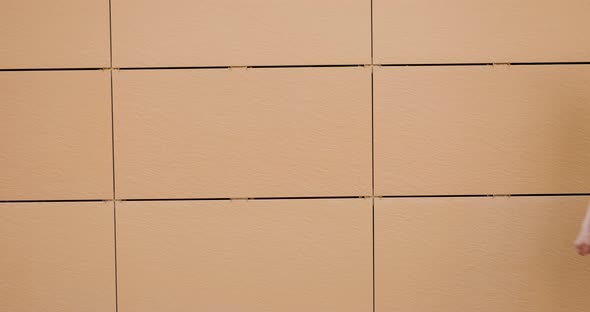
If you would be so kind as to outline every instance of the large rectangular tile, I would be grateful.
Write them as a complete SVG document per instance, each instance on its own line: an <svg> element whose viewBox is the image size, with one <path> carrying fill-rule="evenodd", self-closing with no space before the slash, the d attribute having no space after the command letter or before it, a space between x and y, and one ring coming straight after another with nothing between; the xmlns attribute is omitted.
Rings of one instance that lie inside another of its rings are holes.
<svg viewBox="0 0 590 312"><path fill-rule="evenodd" d="M97 68L108 67L110 63L109 6L109 0L59 0L51 1L29 0L4 0L0 12L1 25L0 34L0 68Z"/></svg>
<svg viewBox="0 0 590 312"><path fill-rule="evenodd" d="M590 197L562 197L462 198L392 198L375 200L375 259L376 311L410 311L423 312L470 311L493 312L497 311L522 312L587 311L587 291L590 286L590 270L588 260L578 255L573 244Z"/></svg>
<svg viewBox="0 0 590 312"><path fill-rule="evenodd" d="M374 72L375 154L375 189L377 195L441 194L588 193L590 186L590 117L590 65L552 66L459 66L437 67L377 67Z"/></svg>
<svg viewBox="0 0 590 312"><path fill-rule="evenodd" d="M113 202L100 202L60 203L0 203L0 277L0 310L15 312L31 312L94 311L115 312L115 289L113 211Z"/></svg>
<svg viewBox="0 0 590 312"><path fill-rule="evenodd" d="M464 63L479 62L490 63L513 62L573 62L590 61L590 21L587 17L587 13L590 9L590 3L584 0L562 1L498 1L490 0L478 1L462 0L440 1L416 0L373 0L374 48L374 61L379 64L388 63L404 64L419 63Z"/></svg>
<svg viewBox="0 0 590 312"><path fill-rule="evenodd" d="M325 200L160 201L138 202L125 201L116 203L117 215L118 297L119 311L185 311L189 309L199 311L337 311L371 312L372 308L372 280L371 199L349 199Z"/></svg>
<svg viewBox="0 0 590 312"><path fill-rule="evenodd" d="M180 0L164 1L148 0L112 0L113 64L117 67L143 67L267 65L360 64L370 64L371 48L371 5L369 0L353 0L343 1L331 0L277 1L253 0L249 1L215 0L186 1Z"/></svg>
<svg viewBox="0 0 590 312"><path fill-rule="evenodd" d="M109 71L94 70L92 71L46 71L0 72L0 140L2 144L0 151L0 200L109 199L113 197L112 164L112 147L110 81Z"/></svg>
<svg viewBox="0 0 590 312"><path fill-rule="evenodd" d="M181 198L329 196L366 195L371 194L371 82L369 69L360 67L340 68L227 69L211 70L148 70L115 72L114 80L116 185L118 198Z"/></svg>

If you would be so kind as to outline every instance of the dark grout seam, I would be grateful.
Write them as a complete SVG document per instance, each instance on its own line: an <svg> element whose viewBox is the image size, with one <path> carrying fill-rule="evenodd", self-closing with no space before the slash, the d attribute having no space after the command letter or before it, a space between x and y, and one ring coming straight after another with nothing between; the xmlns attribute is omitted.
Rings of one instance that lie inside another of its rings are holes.
<svg viewBox="0 0 590 312"><path fill-rule="evenodd" d="M371 170L372 190L371 195L372 205L371 212L372 220L371 218L372 226L371 228L372 232L372 311L375 312L376 306L376 286L375 253L375 159L374 118L374 71L372 65L371 70ZM373 46L372 40L370 45ZM371 56L371 60L373 60L373 56ZM372 11L371 14L372 17Z"/></svg>
<svg viewBox="0 0 590 312"><path fill-rule="evenodd" d="M371 46L370 50L371 54L371 123L371 198L371 219L372 263L372 312L376 312L376 281L375 234L375 146L374 123L374 66L375 68L374 59L374 40L373 9L373 0L370 0L370 24Z"/></svg>
<svg viewBox="0 0 590 312"><path fill-rule="evenodd" d="M509 63L509 65L516 66L536 65L590 65L590 62L512 62L514 63Z"/></svg>
<svg viewBox="0 0 590 312"><path fill-rule="evenodd" d="M109 52L110 68L112 68L113 58L113 52L112 33L112 17L111 0L109 0Z"/></svg>
<svg viewBox="0 0 590 312"><path fill-rule="evenodd" d="M0 72L21 72L40 71L85 71L104 70L108 70L111 68L109 67L105 68L91 67L89 68L30 68L8 69L0 69Z"/></svg>
<svg viewBox="0 0 590 312"><path fill-rule="evenodd" d="M109 40L110 48L109 52L110 68L109 67L110 75L110 84L111 116L111 137L112 159L112 184L113 188L112 191L113 201L116 199L115 172L115 140L114 131L115 127L114 122L114 106L113 73L113 42L112 38L113 34L112 29L112 5L111 0L109 0ZM114 256L114 265L115 307L115 311L118 312L119 308L118 291L118 269L117 246L117 220L116 203L113 202L113 222Z"/></svg>
<svg viewBox="0 0 590 312"><path fill-rule="evenodd" d="M420 63L398 64L374 64L375 66L392 67L421 67L454 66L491 66L498 65L521 66L529 66L552 65L590 65L590 62L497 62L495 63L491 62L489 63Z"/></svg>
<svg viewBox="0 0 590 312"><path fill-rule="evenodd" d="M115 182L116 184L115 173L115 148L114 139L115 141L114 132L114 102L113 79L113 72L114 71L110 70L111 98L111 137L112 159L112 182L113 202L116 198L116 189ZM118 276L117 253L117 226L116 209L116 205L114 202L113 207L113 221L114 243L114 253L115 261L114 265L115 277L115 311L118 312Z"/></svg>
<svg viewBox="0 0 590 312"><path fill-rule="evenodd" d="M534 196L541 197L562 196L590 196L590 193L566 193L560 194L556 193L558 194L511 194L507 196L516 197L530 197Z"/></svg>
<svg viewBox="0 0 590 312"><path fill-rule="evenodd" d="M164 66L162 67L127 67L113 68L115 69L124 71L129 70L162 70L203 69L256 69L289 68L326 68L353 67L362 67L371 65L369 64L338 64L336 65L262 65L240 66L174 66L168 67Z"/></svg>
<svg viewBox="0 0 590 312"><path fill-rule="evenodd" d="M333 64L331 65L263 65L247 66L247 68L323 68L342 67L360 67L369 66L373 64Z"/></svg>
<svg viewBox="0 0 590 312"><path fill-rule="evenodd" d="M139 198L121 199L68 199L46 200L0 200L0 203L51 203L100 202L112 202L135 201L219 201L254 200L295 200L318 199L352 199L385 198L430 198L475 197L549 197L572 196L590 196L590 193L541 193L537 194L533 193L529 194L522 193L518 194L453 194L413 195L402 195L348 196L323 196L301 197L262 197L240 198L156 198L147 198L143 199Z"/></svg>
<svg viewBox="0 0 590 312"><path fill-rule="evenodd" d="M451 66L449 67L456 66L491 66L495 64L493 63L410 63L406 64L375 64L376 66L389 67L428 67L447 66Z"/></svg>
<svg viewBox="0 0 590 312"><path fill-rule="evenodd" d="M229 69L233 67L227 66L192 66L180 67L176 66L178 67L127 67L113 68L114 70L129 71L133 71L138 70L136 71L147 70L181 70L186 69L184 70L193 69Z"/></svg>
<svg viewBox="0 0 590 312"><path fill-rule="evenodd" d="M113 70L131 71L138 70L179 70L200 69L204 70L209 69L225 69L244 68L248 69L299 68L332 68L355 67L377 66L388 67L442 67L465 66L490 66L499 65L522 66L539 66L562 65L590 65L590 62L515 62L513 63L428 63L388 64L343 64L321 65L264 65L242 66L182 66L160 67L122 67L118 68L110 67L67 68L26 68L0 69L0 72L17 72L21 71L25 72L34 71L74 71ZM112 50L111 57L112 59Z"/></svg>
<svg viewBox="0 0 590 312"><path fill-rule="evenodd" d="M434 198L457 197L540 197L563 196L590 196L590 193L552 193L548 194L461 194L429 195L396 195L374 196L377 198Z"/></svg>
<svg viewBox="0 0 590 312"><path fill-rule="evenodd" d="M370 17L371 15L370 22L370 39L371 45L370 49L371 59L371 63L373 66L374 62L374 44L373 17L373 0L371 0L370 3Z"/></svg>
<svg viewBox="0 0 590 312"><path fill-rule="evenodd" d="M85 202L109 202L114 201L111 199L69 199L65 200L0 200L0 203L66 203Z"/></svg>
<svg viewBox="0 0 590 312"><path fill-rule="evenodd" d="M164 198L152 199L154 198L146 199L135 198L125 199L119 199L116 201L143 201L147 202L152 201L225 201L248 200L299 200L322 199L356 199L371 198L371 196L314 196L312 197L260 197L238 198Z"/></svg>

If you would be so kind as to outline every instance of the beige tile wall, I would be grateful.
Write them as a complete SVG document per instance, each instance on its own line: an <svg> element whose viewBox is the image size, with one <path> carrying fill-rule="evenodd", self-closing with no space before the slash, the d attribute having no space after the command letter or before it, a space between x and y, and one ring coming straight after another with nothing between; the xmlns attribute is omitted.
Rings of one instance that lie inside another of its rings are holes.
<svg viewBox="0 0 590 312"><path fill-rule="evenodd" d="M80 68L109 67L110 61L109 10L109 0L55 0L51 1L31 0L3 0L0 15L1 24L0 33L0 69L46 68Z"/></svg>
<svg viewBox="0 0 590 312"><path fill-rule="evenodd" d="M68 200L91 199L111 199L113 195L111 109L110 73L104 70L92 71L0 71L0 117L2 149L0 155L2 166L0 177L0 200Z"/></svg>
<svg viewBox="0 0 590 312"><path fill-rule="evenodd" d="M355 64L369 64L371 60L371 3L364 0L296 0L251 0L238 3L233 0L201 0L197 1L175 0L162 1L154 0L111 0L112 5L113 49L113 64L117 67L211 66Z"/></svg>
<svg viewBox="0 0 590 312"><path fill-rule="evenodd" d="M589 259L582 258L572 251L572 239L577 233L580 218L588 201L588 196L529 196L525 197L417 198L375 198L375 257L376 311L451 311L459 309L466 311L587 311L587 294L590 272Z"/></svg>
<svg viewBox="0 0 590 312"><path fill-rule="evenodd" d="M341 68L290 68L114 71L116 177L117 198L221 198L333 196L371 196L371 69L363 67L345 67Z"/></svg>
<svg viewBox="0 0 590 312"><path fill-rule="evenodd" d="M115 247L113 223L113 202L47 202L25 203L0 203L0 254L0 306L2 311L115 311L115 269L114 258Z"/></svg>
<svg viewBox="0 0 590 312"><path fill-rule="evenodd" d="M124 311L185 311L189 308L208 311L370 311L372 307L372 224L371 199L301 199L297 200L173 201L117 202L119 310Z"/></svg>
<svg viewBox="0 0 590 312"><path fill-rule="evenodd" d="M374 71L375 194L380 195L465 194L497 194L584 193L590 189L590 65L546 65L542 66L469 66L377 67Z"/></svg>
<svg viewBox="0 0 590 312"><path fill-rule="evenodd" d="M0 310L15 311L364 311L586 311L590 272L585 259L575 255L572 243L590 195L590 32L586 1L369 1L183 1L61 0L52 2L8 0L0 11L0 232Z"/></svg>
<svg viewBox="0 0 590 312"><path fill-rule="evenodd" d="M522 0L516 1L480 0L476 1L466 0L373 0L373 45L375 62L381 64L464 63L560 62L575 62L590 61L590 37L588 31L590 24L587 14L590 9L590 2L583 0L554 1L544 0Z"/></svg>

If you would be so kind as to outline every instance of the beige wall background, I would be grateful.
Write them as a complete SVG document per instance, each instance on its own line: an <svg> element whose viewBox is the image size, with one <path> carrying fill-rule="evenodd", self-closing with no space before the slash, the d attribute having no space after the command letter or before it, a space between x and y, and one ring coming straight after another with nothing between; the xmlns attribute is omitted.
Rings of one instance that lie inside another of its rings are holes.
<svg viewBox="0 0 590 312"><path fill-rule="evenodd" d="M3 0L0 19L0 310L5 311L428 311L587 311L590 263L575 253L573 243L590 194L590 1L548 1L304 0L300 1L156 0Z"/></svg>

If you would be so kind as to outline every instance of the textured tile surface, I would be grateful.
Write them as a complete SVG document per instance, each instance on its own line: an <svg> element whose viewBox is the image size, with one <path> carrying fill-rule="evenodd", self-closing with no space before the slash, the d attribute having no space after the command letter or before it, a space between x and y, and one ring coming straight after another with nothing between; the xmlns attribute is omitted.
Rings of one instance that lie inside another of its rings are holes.
<svg viewBox="0 0 590 312"><path fill-rule="evenodd" d="M124 202L117 203L118 254L118 293L119 311L185 311L189 309L201 311L372 311L372 295L371 200L367 199L333 200L177 201Z"/></svg>
<svg viewBox="0 0 590 312"><path fill-rule="evenodd" d="M480 311L537 312L570 311L581 312L587 310L587 291L590 286L590 269L588 259L578 256L573 245L589 197L520 197L502 198L484 197L480 198L392 198L375 200L375 241L376 311Z"/></svg>
<svg viewBox="0 0 590 312"><path fill-rule="evenodd" d="M375 187L377 195L444 194L586 193L590 190L590 122L590 68L586 65L552 66L459 66L439 67L375 67L374 77L375 151Z"/></svg>
<svg viewBox="0 0 590 312"><path fill-rule="evenodd" d="M417 0L373 0L374 52L375 62L380 64L387 63L407 64L412 63L464 63L481 62L485 63L528 62L575 62L590 61L590 21L587 17L587 13L590 9L590 2L584 0L562 1L535 1L531 0L515 1L501 1L487 0L479 1L461 0L439 1Z"/></svg>
<svg viewBox="0 0 590 312"><path fill-rule="evenodd" d="M3 145L0 149L0 200L49 200L80 199L109 199L113 197L112 173L110 79L109 71L94 70L92 71L46 71L0 72L0 141Z"/></svg>
<svg viewBox="0 0 590 312"><path fill-rule="evenodd" d="M0 203L0 306L2 311L23 312L100 311L115 312L115 289L113 215L113 202L99 202L71 203Z"/></svg>
<svg viewBox="0 0 590 312"><path fill-rule="evenodd" d="M206 70L148 70L115 72L115 129L117 192L118 198L179 198L333 196L371 195L371 85L369 68L313 68Z"/></svg>
<svg viewBox="0 0 590 312"><path fill-rule="evenodd" d="M112 0L113 34L113 63L117 67L217 66L347 64L370 64L371 32L370 0L348 0L344 1L330 0L306 0L300 1L278 0L273 1L257 0L246 1L216 0L187 1L181 0L163 1L149 0Z"/></svg>
<svg viewBox="0 0 590 312"><path fill-rule="evenodd" d="M0 68L99 68L108 67L110 63L109 10L109 0L60 0L50 1L28 0L3 0L0 15L1 24L0 33Z"/></svg>

